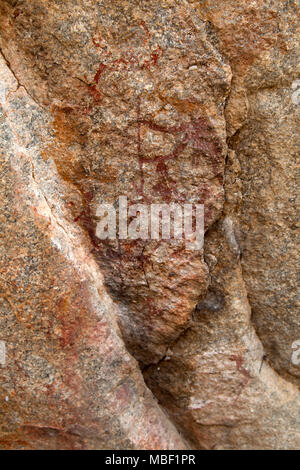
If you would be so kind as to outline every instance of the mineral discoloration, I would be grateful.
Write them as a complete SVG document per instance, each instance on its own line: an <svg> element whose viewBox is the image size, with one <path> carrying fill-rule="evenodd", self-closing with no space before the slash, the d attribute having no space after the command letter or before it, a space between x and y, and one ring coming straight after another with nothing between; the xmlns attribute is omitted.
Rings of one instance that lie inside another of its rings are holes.
<svg viewBox="0 0 300 470"><path fill-rule="evenodd" d="M297 290L297 178L299 147L299 81L298 6L296 1L226 0L220 5L210 0L116 0L18 1L0 0L0 81L1 203L0 340L6 343L6 363L0 367L0 401L4 412L0 421L0 447L7 449L136 449L169 449L191 447L209 449L299 448L299 367L291 362L291 344L300 338ZM99 240L96 236L97 208L100 203L116 204L120 195L127 196L128 204L189 203L205 205L205 242L203 251L187 250L183 240ZM169 420L156 402L149 388L169 414ZM135 358L144 372L146 387Z"/></svg>
<svg viewBox="0 0 300 470"><path fill-rule="evenodd" d="M130 449L139 448L185 448L184 442L159 408L145 385L136 363L126 350L116 323L117 309L106 292L101 274L90 252L91 248L87 237L73 221L68 204L77 197L59 176L53 161L43 159L40 151L45 141L51 141L52 117L33 102L22 87L15 91L15 81L2 59L1 64L1 80L7 91L2 103L6 118L1 128L1 172L2 176L1 199L1 231L2 235L1 256L1 336L7 345L7 362L1 369L0 401L5 412L0 422L1 444L2 449L92 449L113 447ZM32 123L38 118L41 125L36 127L36 134Z"/></svg>
<svg viewBox="0 0 300 470"><path fill-rule="evenodd" d="M128 196L129 204L137 202L150 204L166 202L204 204L206 229L210 227L221 213L223 198L223 179L226 149L224 106L230 87L231 75L230 68L210 43L199 17L191 13L188 5L178 1L166 2L117 2L112 9L104 2L82 2L82 18L72 26L64 22L66 5L51 10L50 5L34 1L24 3L17 18L11 19L11 10L3 19L3 27L11 29L9 35L3 31L3 49L17 75L29 66L34 76L25 78L26 86L38 102L43 102L53 114L53 141L44 145L43 156L54 160L61 176L79 190L82 200L73 218L87 230L94 244L94 254L104 274L106 283L115 300L121 304L123 314L120 318L129 350L144 364L159 360L165 353L167 347L181 332L199 299L204 293L208 283L207 269L201 253L185 253L184 244L155 243L99 242L95 236L95 215L97 204L102 202L115 203L120 195ZM41 33L32 32L31 39L27 38L29 18L37 18L42 14L49 18L49 24L37 25ZM34 87L37 79L44 82L45 97ZM66 41L72 45L73 52L66 60L65 53ZM18 53L18 63L13 59L15 47L25 48L24 53ZM45 59L53 73L45 75ZM55 46L48 36L56 37ZM50 19L49 8L53 13Z"/></svg>

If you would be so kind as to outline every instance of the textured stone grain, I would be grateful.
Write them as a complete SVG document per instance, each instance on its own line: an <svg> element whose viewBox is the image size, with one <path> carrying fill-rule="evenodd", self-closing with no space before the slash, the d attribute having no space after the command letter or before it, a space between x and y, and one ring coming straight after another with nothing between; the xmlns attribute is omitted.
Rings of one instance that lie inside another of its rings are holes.
<svg viewBox="0 0 300 470"><path fill-rule="evenodd" d="M6 341L8 363L1 367L0 448L72 448L173 449L188 446L203 449L298 449L300 444L299 399L299 367L291 362L292 344L300 339L298 282L299 142L299 3L295 0L226 0L221 3L209 0L72 0L62 1L51 0L0 0L1 204L0 341ZM204 203L206 238L203 251L188 250L182 242L141 240L101 241L96 237L97 208L100 203L116 204L120 195L132 203ZM147 389L137 364L143 369Z"/></svg>
<svg viewBox="0 0 300 470"><path fill-rule="evenodd" d="M68 214L69 204L75 204L78 195L67 187L57 172L53 161L44 161L40 152L43 142L51 139L52 116L38 106L17 83L0 58L1 98L3 118L1 125L1 265L0 318L1 339L6 345L6 360L0 370L0 399L1 403L0 444L1 449L151 449L184 448L185 444L146 388L136 362L125 349L116 320L117 309L105 289L102 276L92 256L90 243Z"/></svg>

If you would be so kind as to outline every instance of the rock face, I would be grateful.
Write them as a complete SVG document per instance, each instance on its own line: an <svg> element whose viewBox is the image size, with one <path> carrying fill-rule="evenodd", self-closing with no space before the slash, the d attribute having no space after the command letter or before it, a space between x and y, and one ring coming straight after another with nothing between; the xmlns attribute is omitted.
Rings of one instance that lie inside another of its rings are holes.
<svg viewBox="0 0 300 470"><path fill-rule="evenodd" d="M128 197L129 206L135 203L205 203L207 228L220 216L223 200L223 180L226 145L224 106L229 91L231 76L230 68L207 38L204 24L197 15L182 6L180 2L168 2L162 6L160 1L142 2L117 2L113 10L108 2L84 2L72 21L66 19L73 7L73 1L53 10L51 3L25 2L12 25L4 20L4 54L17 75L29 69L24 85L37 102L51 110L56 141L45 145L42 152L45 159L54 158L58 171L64 180L74 185L81 195L83 208L74 212L74 217L89 233L94 243L94 254L114 298L122 304L121 324L128 347L143 364L149 364L165 355L168 344L176 339L184 327L199 298L207 288L208 271L200 252L187 253L184 244L143 240L99 241L95 238L96 208L99 203L115 203L121 195ZM18 47L25 48L28 53L17 53ZM33 19L38 22L33 31L30 24Z"/></svg>
<svg viewBox="0 0 300 470"><path fill-rule="evenodd" d="M91 248L85 235L68 214L69 205L76 202L77 195L61 179L52 160L44 161L40 149L45 139L51 141L51 116L33 101L18 83L1 58L1 93L2 101L1 150L1 340L6 342L6 361L1 370L1 448L58 449L115 448L144 449L184 448L185 444L159 407L146 387L136 362L126 350L116 320L117 308L106 292L101 274L91 254Z"/></svg>
<svg viewBox="0 0 300 470"><path fill-rule="evenodd" d="M300 339L297 287L298 198L300 73L299 66L299 9L296 1L226 0L221 6L211 0L79 1L0 0L1 207L0 340L7 350L0 366L0 448L37 449L280 449L297 449L300 444L300 367L292 357L294 343ZM126 196L129 208L136 204L204 204L205 248L188 250L185 240L100 240L96 235L98 204L116 204L120 196Z"/></svg>

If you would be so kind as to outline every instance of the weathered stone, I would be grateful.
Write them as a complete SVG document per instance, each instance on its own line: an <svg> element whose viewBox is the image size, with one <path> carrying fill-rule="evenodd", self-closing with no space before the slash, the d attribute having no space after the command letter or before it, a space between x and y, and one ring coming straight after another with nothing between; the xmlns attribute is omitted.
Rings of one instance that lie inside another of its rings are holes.
<svg viewBox="0 0 300 470"><path fill-rule="evenodd" d="M299 165L299 10L296 0L223 1L221 5L211 0L136 0L0 1L1 103L1 262L0 340L7 342L7 365L1 368L1 398L4 411L0 423L2 448L182 448L186 445L147 389L132 354L142 367L147 384L192 447L210 449L299 448L299 367L291 361L293 342L300 339L297 289L297 173ZM120 195L127 196L130 205L138 203L205 203L205 250L188 250L182 241L100 240L96 237L97 208L100 203L116 204Z"/></svg>
<svg viewBox="0 0 300 470"><path fill-rule="evenodd" d="M300 440L299 389L278 375L270 366L271 361L267 357L251 323L251 310L247 297L247 292L240 261L231 250L230 243L224 235L224 231L221 223L219 228L211 232L206 239L207 256L211 253L217 254L219 262L211 272L211 291L195 312L186 332L168 352L168 356L157 365L148 369L145 374L146 382L169 412L174 421L196 448L205 449L298 449Z"/></svg>
<svg viewBox="0 0 300 470"><path fill-rule="evenodd" d="M114 8L106 2L76 2L83 8L80 15L73 9L74 21L68 21L72 1L51 9L49 2L23 2L13 20L9 16L3 20L3 50L11 66L35 99L53 111L53 130L57 139L43 149L44 158L54 158L58 170L64 179L75 185L82 195L84 209L76 214L77 222L87 229L94 242L95 255L114 298L122 303L121 324L128 347L143 364L161 359L167 347L180 333L199 298L206 291L208 279L207 269L199 252L187 252L183 243L137 241L101 242L95 238L95 214L98 203L116 203L120 195L127 196L129 203L205 203L206 227L210 226L221 213L223 198L223 179L226 142L224 106L231 79L230 69L208 40L203 21L180 2L152 2L116 2Z"/></svg>
<svg viewBox="0 0 300 470"><path fill-rule="evenodd" d="M104 288L102 276L90 252L92 247L82 231L71 219L68 207L78 201L78 194L63 182L52 160L44 161L42 155L42 143L51 139L52 116L33 101L16 81L0 57L1 100L2 110L0 139L1 147L1 243L0 339L6 343L6 359L0 369L0 397L1 405L0 434L0 448L5 449L95 449L99 448L144 449L184 448L185 444L146 388L136 362L125 349L116 321L117 309Z"/></svg>
<svg viewBox="0 0 300 470"><path fill-rule="evenodd" d="M147 382L170 412L174 420L197 446L210 449L267 449L298 448L300 443L299 394L299 367L292 362L292 344L300 338L299 313L299 298L297 294L298 256L296 237L299 232L297 219L298 195L297 183L299 164L299 110L295 82L299 74L299 46L296 33L299 28L296 2L233 2L229 0L221 11L215 2L193 2L207 24L211 39L230 63L233 73L232 87L225 112L229 145L233 150L228 155L223 216L206 238L205 258L210 268L211 280L208 295L197 308L193 321L186 333L170 351L166 360L147 371Z"/></svg>

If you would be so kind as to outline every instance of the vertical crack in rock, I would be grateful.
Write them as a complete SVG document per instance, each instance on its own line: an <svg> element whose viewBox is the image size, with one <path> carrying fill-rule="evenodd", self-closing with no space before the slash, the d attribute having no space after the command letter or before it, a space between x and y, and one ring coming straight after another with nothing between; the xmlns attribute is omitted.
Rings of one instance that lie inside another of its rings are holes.
<svg viewBox="0 0 300 470"><path fill-rule="evenodd" d="M293 43L293 32L288 36L293 21L292 16L295 2L280 12L281 32L277 38L276 21L272 24L272 10L267 13L271 21L264 23L265 11L256 24L264 33L258 43L255 30L249 42L249 23L243 32L248 17L259 15L259 7L248 12L246 4L233 6L231 2L226 2L224 16L211 1L201 3L201 15L209 24L218 48L229 60L233 73L232 87L225 111L227 124L228 160L225 176L225 203L221 220L208 231L206 238L205 259L210 269L211 280L207 295L198 306L193 317L194 323L171 351L167 360L145 370L146 382L169 411L177 425L193 442L195 446L208 449L261 448L298 448L300 440L297 408L299 404L299 389L283 379L296 383L297 368L291 364L291 345L294 338L298 337L299 321L295 315L285 324L284 319L294 301L294 293L282 283L282 264L285 259L282 249L286 242L287 223L281 220L282 233L276 235L275 249L279 264L274 263L273 227L278 223L273 212L268 216L269 204L281 199L287 183L293 188L294 172L290 169L297 146L288 139L296 135L291 124L297 110L292 104L289 88L298 73L299 47L291 51L289 57L284 56L283 47L278 57L272 47L277 40L280 49L284 41ZM270 181L264 179L273 158L288 170L277 179L277 195L273 189L268 201L259 185L251 186L253 181L263 180L266 194ZM240 7L243 21L237 34L231 29ZM285 121L280 129L285 138L281 138L277 128L281 113L290 115L289 125ZM275 291L285 293L279 303L277 296L271 301ZM293 263L288 263L287 273L294 273ZM295 289L297 283L295 277L289 288ZM241 55L240 49L244 41L248 43ZM280 363L293 372L287 375ZM261 343L253 329L252 322L261 339ZM277 119L270 121L276 109ZM293 243L287 245L292 254ZM259 192L263 196L259 202L257 196ZM287 157L290 147L293 156ZM276 311L268 311L272 304ZM266 101L263 96L270 93ZM277 436L272 432L275 427ZM282 354L285 360L279 359Z"/></svg>
<svg viewBox="0 0 300 470"><path fill-rule="evenodd" d="M2 48L11 66L33 96L52 110L54 140L43 149L43 158L53 158L61 176L82 194L81 210L74 208L74 218L89 234L94 245L93 253L104 275L107 286L121 310L119 321L128 348L143 366L157 361L164 356L169 345L180 335L197 303L207 290L208 272L202 253L187 251L184 242L124 240L114 241L97 239L95 235L97 221L95 214L99 203L117 204L119 195L127 196L129 207L134 204L205 203L206 229L220 217L223 203L223 178L226 149L226 138L223 108L229 91L231 76L230 69L207 39L203 22L187 5L177 1L170 2L167 9L154 0L145 6L143 2L129 2L125 20L119 13L119 2L113 9L104 3L86 9L80 20L79 36L83 42L67 58L60 44L67 42L67 34L62 35L61 15L65 12L64 7L50 18L46 5L26 2L18 13L10 11L14 19L3 19ZM39 24L41 10L50 23ZM54 42L48 40L49 29L58 40ZM69 42L76 39L70 29ZM35 18L35 30L30 22L29 18ZM32 33L29 39L25 34L29 29ZM46 75L46 69L52 69L53 73ZM67 21L63 28L71 28ZM76 92L70 95L72 87Z"/></svg>
<svg viewBox="0 0 300 470"><path fill-rule="evenodd" d="M30 98L39 106L41 106L30 94L29 92L23 84L21 84L18 78L15 74L14 70L12 68L10 63L4 54L4 53L0 46L0 54L4 60L7 66L17 82L17 90L19 87L23 87ZM15 91L17 91L16 89Z"/></svg>
<svg viewBox="0 0 300 470"><path fill-rule="evenodd" d="M5 119L1 124L1 225L2 241L0 255L6 285L10 286L9 294L1 295L0 312L1 341L5 341L7 353L6 362L1 366L0 401L6 404L0 422L0 448L7 449L103 449L109 448L140 449L183 449L187 446L146 388L136 362L128 353L123 343L116 323L117 309L104 288L102 276L90 252L90 243L68 213L68 201L77 199L72 189L61 180L52 161L45 162L41 157L40 150L46 140L51 139L51 117L30 98L22 86L16 90L14 78L0 59L1 102Z"/></svg>
<svg viewBox="0 0 300 470"><path fill-rule="evenodd" d="M300 337L296 290L297 169L299 114L296 84L299 77L298 10L297 1L224 1L221 10L214 0L195 1L121 0L114 2L67 1L56 4L36 0L17 2L0 0L0 52L15 78L0 71L8 86L0 90L6 100L2 127L4 188L3 199L4 249L0 314L9 354L18 365L18 383L12 362L4 373L2 396L9 399L0 447L43 448L182 448L186 445L152 397L127 349L138 360L147 384L191 447L205 449L294 449L299 447L299 368L291 362L291 343ZM100 240L96 235L97 209L101 203L118 206L119 196L126 196L129 208L135 204L205 204L205 250L187 250L184 242L144 240ZM35 402L36 390L42 390L45 398ZM22 424L18 430L13 423L16 415Z"/></svg>

